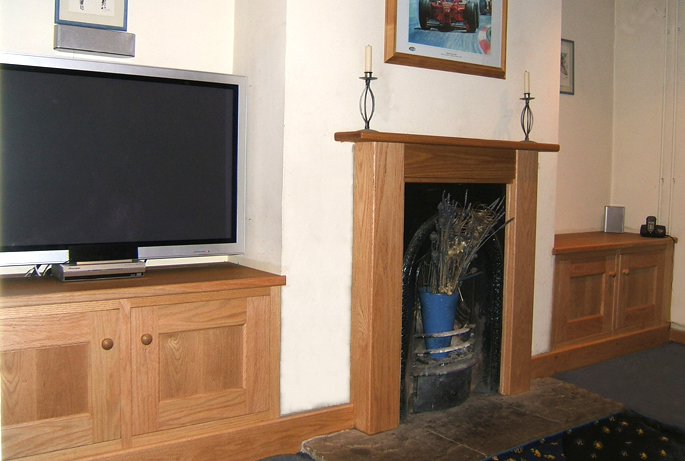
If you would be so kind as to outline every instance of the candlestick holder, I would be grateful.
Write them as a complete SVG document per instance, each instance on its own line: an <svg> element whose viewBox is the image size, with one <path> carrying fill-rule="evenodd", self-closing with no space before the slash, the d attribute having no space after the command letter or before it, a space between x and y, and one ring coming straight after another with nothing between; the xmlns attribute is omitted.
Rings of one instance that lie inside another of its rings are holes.
<svg viewBox="0 0 685 461"><path fill-rule="evenodd" d="M530 101L536 98L531 97L530 93L524 93L524 97L519 99L525 101L524 107L521 114L521 126L525 136L525 141L529 141L529 133L531 132L534 120L533 114L530 105Z"/></svg>
<svg viewBox="0 0 685 461"><path fill-rule="evenodd" d="M365 81L365 87L360 97L359 106L361 115L365 125L365 130L370 130L370 121L373 116L375 109L375 98L370 86L372 80L376 80L377 78L372 76L372 72L366 71L364 76L359 78ZM370 113L368 109L369 102L370 98Z"/></svg>

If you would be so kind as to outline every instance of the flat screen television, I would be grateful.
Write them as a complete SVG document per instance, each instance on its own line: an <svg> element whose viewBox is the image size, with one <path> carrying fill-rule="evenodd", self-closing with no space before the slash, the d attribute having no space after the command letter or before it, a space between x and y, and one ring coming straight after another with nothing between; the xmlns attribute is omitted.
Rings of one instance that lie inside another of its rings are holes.
<svg viewBox="0 0 685 461"><path fill-rule="evenodd" d="M245 219L246 78L232 75L69 59L30 56L0 53L0 266L49 264L80 261L165 258L237 254L245 252Z"/></svg>

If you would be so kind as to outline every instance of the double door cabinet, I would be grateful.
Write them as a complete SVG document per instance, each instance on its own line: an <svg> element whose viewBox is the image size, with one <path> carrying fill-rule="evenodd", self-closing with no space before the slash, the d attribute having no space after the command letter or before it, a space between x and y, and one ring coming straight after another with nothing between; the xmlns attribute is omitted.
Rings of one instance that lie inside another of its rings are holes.
<svg viewBox="0 0 685 461"><path fill-rule="evenodd" d="M552 347L554 349L590 340L600 339L627 332L636 331L661 324L669 321L674 241L670 238L646 238L636 234L615 234L599 232L573 234L560 234L556 236L554 249L555 259Z"/></svg>
<svg viewBox="0 0 685 461"><path fill-rule="evenodd" d="M0 303L0 354L2 381L2 458L73 459L116 452L134 455L135 450L174 443L182 438L195 439L201 448L202 436L279 417L280 288L285 278L239 266L221 265L151 271L138 279L62 283L55 280L29 279L3 279Z"/></svg>

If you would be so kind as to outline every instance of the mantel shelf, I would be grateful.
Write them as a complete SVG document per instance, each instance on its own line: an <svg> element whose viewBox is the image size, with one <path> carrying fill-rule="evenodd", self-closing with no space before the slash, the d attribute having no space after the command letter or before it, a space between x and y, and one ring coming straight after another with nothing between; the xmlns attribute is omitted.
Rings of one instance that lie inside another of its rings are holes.
<svg viewBox="0 0 685 461"><path fill-rule="evenodd" d="M334 137L336 141L343 142L378 142L412 144L434 145L438 145L458 147L474 147L500 149L509 149L542 152L558 152L560 148L559 144L539 143L531 141L517 141L495 140L426 135L381 132L370 130L358 130L360 131L342 132L337 132Z"/></svg>

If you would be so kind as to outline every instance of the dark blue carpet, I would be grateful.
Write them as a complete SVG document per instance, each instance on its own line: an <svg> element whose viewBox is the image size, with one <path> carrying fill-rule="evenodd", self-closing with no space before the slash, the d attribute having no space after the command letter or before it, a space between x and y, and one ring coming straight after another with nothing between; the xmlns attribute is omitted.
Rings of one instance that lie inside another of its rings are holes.
<svg viewBox="0 0 685 461"><path fill-rule="evenodd" d="M627 407L650 418L685 429L685 344L671 342L645 350L628 354L584 367L559 373L554 378L569 382L621 403Z"/></svg>

